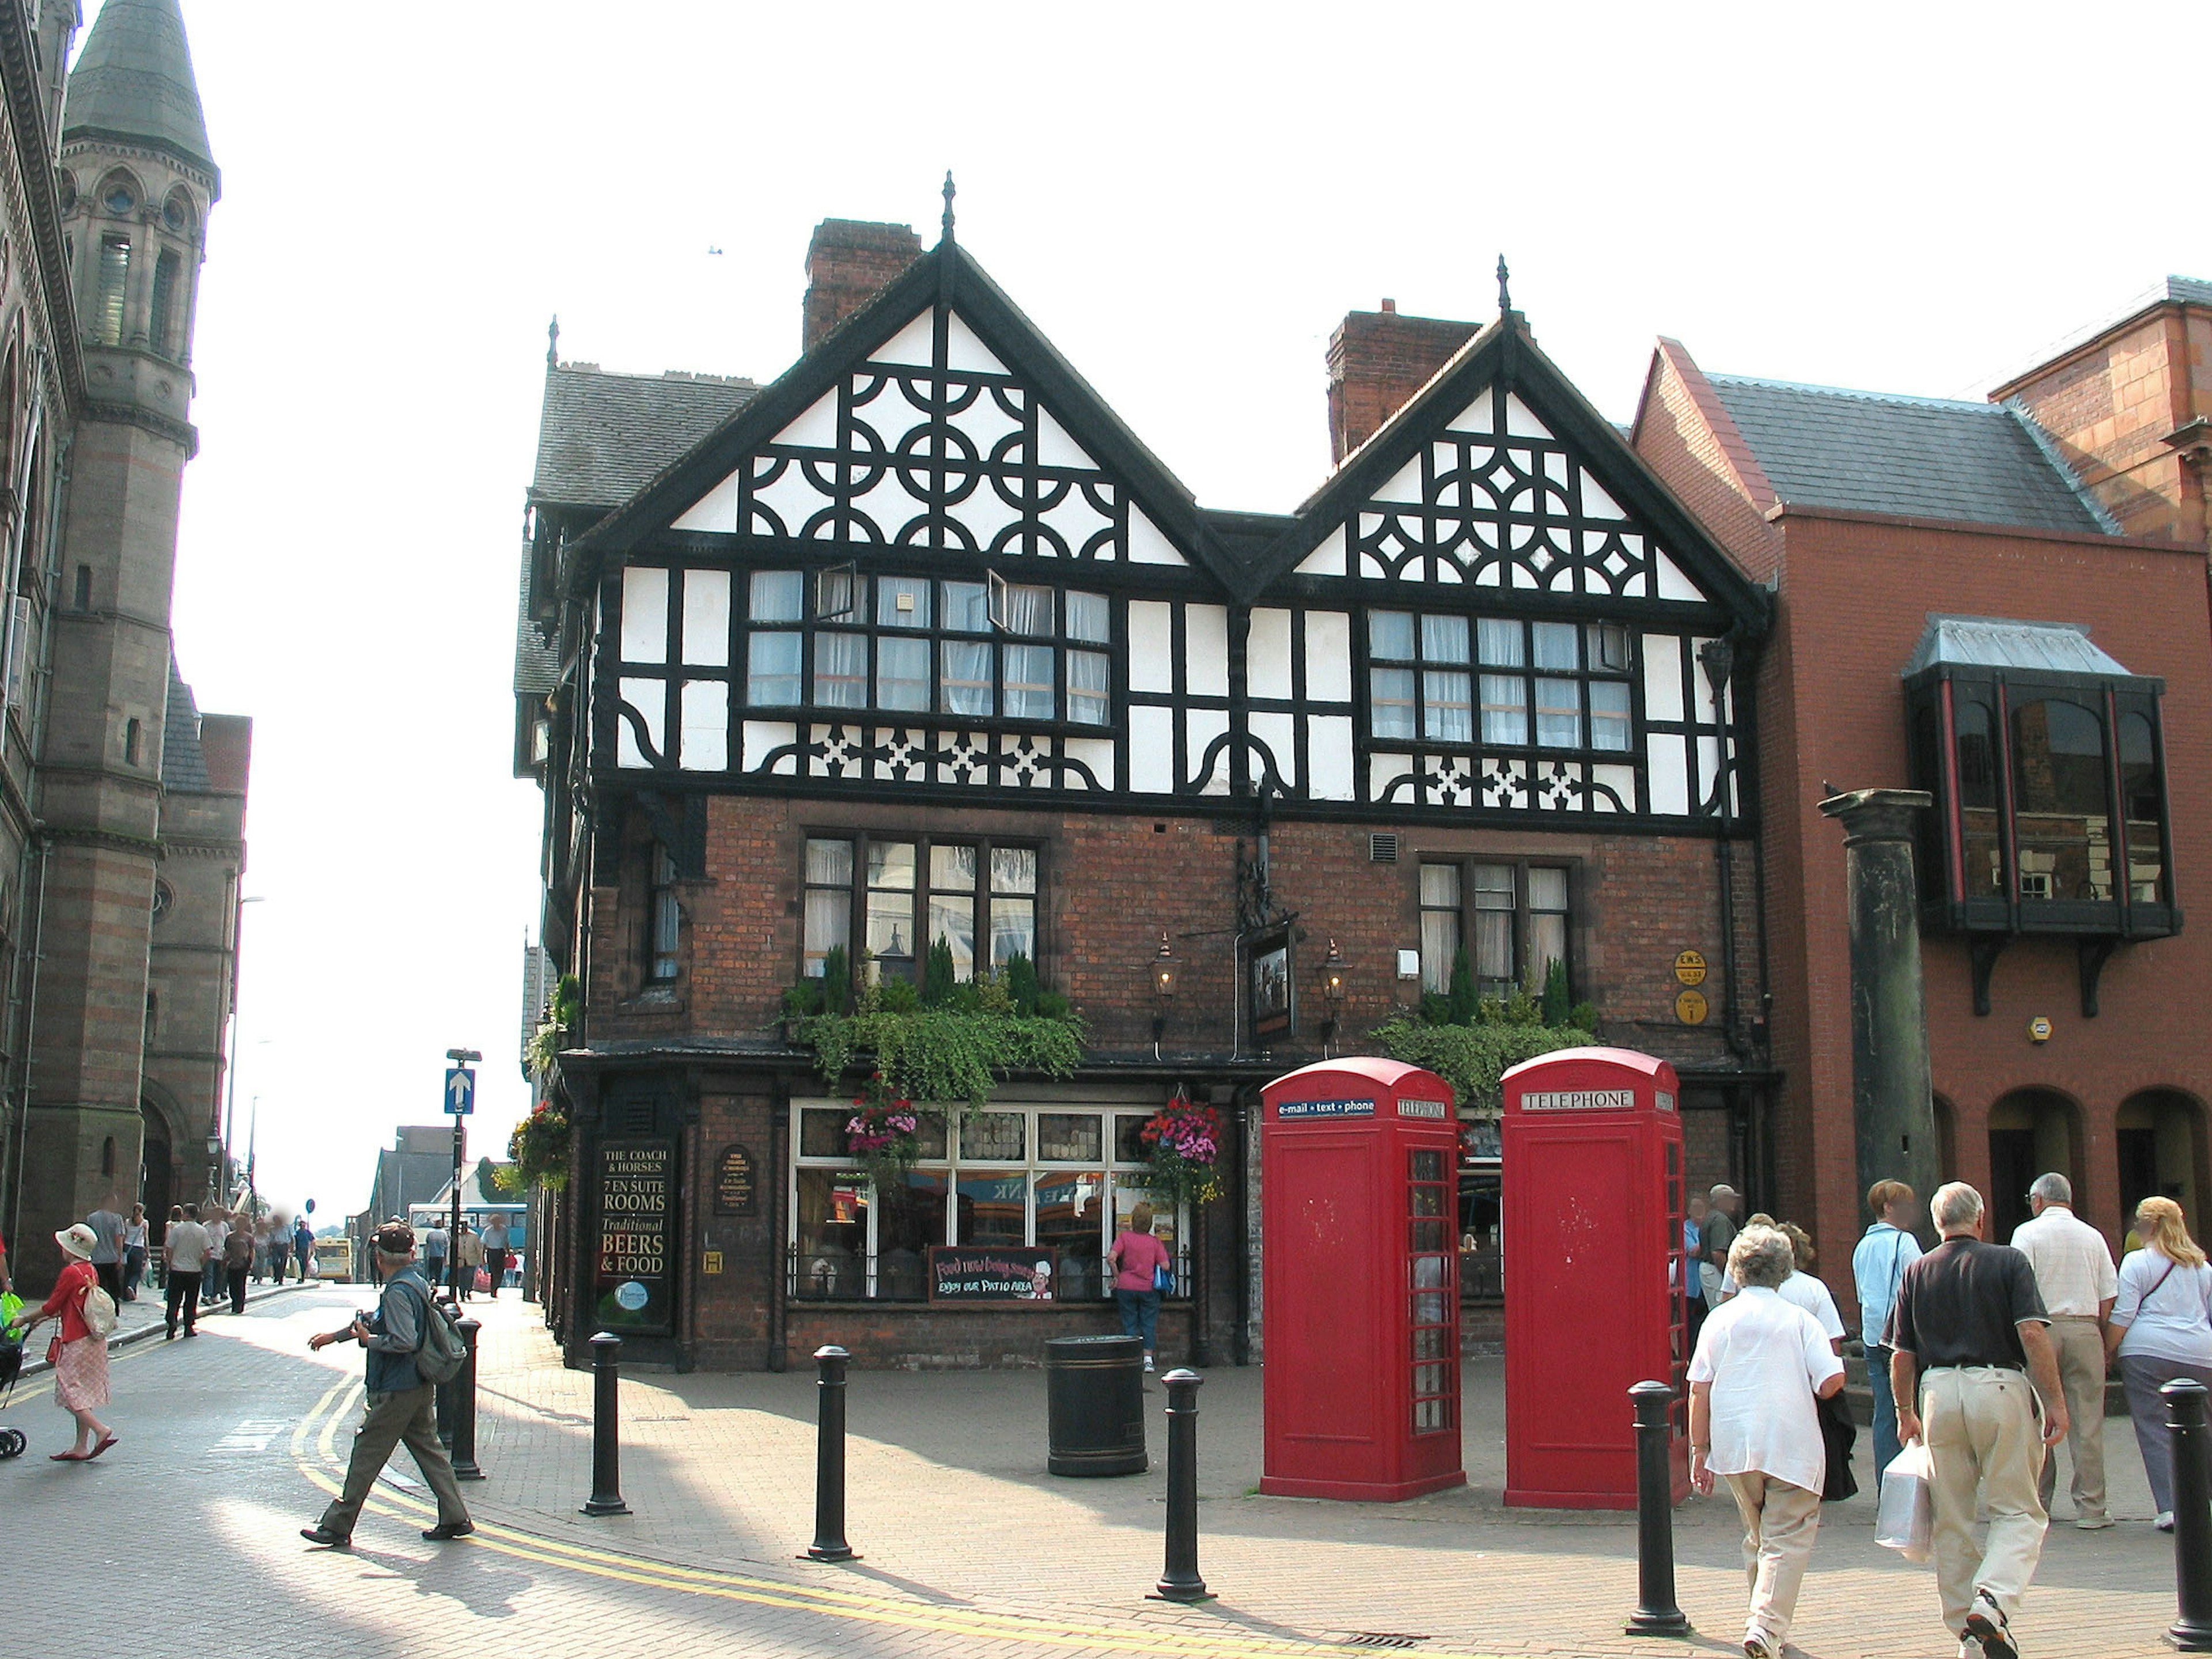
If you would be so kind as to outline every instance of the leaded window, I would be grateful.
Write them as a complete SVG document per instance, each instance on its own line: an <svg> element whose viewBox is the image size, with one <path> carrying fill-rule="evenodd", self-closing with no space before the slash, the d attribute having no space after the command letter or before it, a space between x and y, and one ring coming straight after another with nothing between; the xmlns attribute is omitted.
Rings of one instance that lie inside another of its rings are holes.
<svg viewBox="0 0 2212 1659"><path fill-rule="evenodd" d="M665 982L676 979L679 963L680 909L675 890L677 873L673 860L666 848L656 841L651 848L648 866L645 977L648 981Z"/></svg>
<svg viewBox="0 0 2212 1659"><path fill-rule="evenodd" d="M1477 992L1486 997L1506 996L1518 987L1540 988L1553 962L1569 961L1571 914L1570 871L1562 866L1489 860L1425 860L1419 869L1423 989L1439 994L1448 992L1457 955L1464 950Z"/></svg>
<svg viewBox="0 0 2212 1659"><path fill-rule="evenodd" d="M1377 610L1368 612L1370 733L1376 740L1498 749L1533 749L1626 753L1633 749L1630 635L1625 626Z"/></svg>
<svg viewBox="0 0 2212 1659"><path fill-rule="evenodd" d="M980 962L994 971L1018 953L1036 960L1040 853L1034 846L958 839L831 835L807 839L803 874L803 971L820 976L830 949L843 947L849 963L872 963L872 974L915 979L930 947L941 938L951 952L957 980L973 979Z"/></svg>

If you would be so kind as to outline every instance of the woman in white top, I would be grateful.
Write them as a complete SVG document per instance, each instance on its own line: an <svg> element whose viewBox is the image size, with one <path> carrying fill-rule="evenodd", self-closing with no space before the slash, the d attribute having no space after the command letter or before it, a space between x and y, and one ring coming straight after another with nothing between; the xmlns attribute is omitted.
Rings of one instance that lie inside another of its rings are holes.
<svg viewBox="0 0 2212 1659"><path fill-rule="evenodd" d="M1752 1584L1743 1649L1749 1659L1780 1659L1816 1535L1828 1456L1815 1405L1815 1395L1832 1395L1843 1388L1844 1369L1816 1321L1777 1293L1796 1267L1790 1241L1771 1227L1749 1226L1734 1240L1728 1255L1728 1273L1741 1290L1705 1319L1689 1370L1691 1480L1698 1492L1711 1493L1717 1474L1728 1481L1745 1527L1744 1559Z"/></svg>
<svg viewBox="0 0 2212 1659"><path fill-rule="evenodd" d="M1778 1294L1786 1301L1803 1310L1820 1325L1835 1354L1841 1355L1845 1330L1831 1290L1812 1272L1816 1261L1816 1251L1809 1235L1795 1224L1781 1223L1775 1224L1791 1243L1795 1269L1779 1288Z"/></svg>
<svg viewBox="0 0 2212 1659"><path fill-rule="evenodd" d="M2172 1530L2170 1443L2160 1388L2168 1381L2190 1376L2212 1388L2212 1271L2203 1250L2191 1238L2179 1206L2169 1198L2143 1199L2134 1220L2145 1247L2127 1255L2119 1269L2117 1296L2106 1332L2107 1354L2117 1353L2139 1446L2159 1514L2156 1523L2160 1530Z"/></svg>
<svg viewBox="0 0 2212 1659"><path fill-rule="evenodd" d="M125 1263L123 1283L124 1300L135 1300L137 1289L143 1279L147 1263L149 1230L143 1203L134 1204L125 1228Z"/></svg>

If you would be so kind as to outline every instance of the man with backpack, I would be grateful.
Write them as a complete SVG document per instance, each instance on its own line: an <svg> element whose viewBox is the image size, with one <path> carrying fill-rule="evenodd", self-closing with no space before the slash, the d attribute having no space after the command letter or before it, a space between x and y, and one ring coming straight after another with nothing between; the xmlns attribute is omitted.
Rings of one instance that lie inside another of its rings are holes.
<svg viewBox="0 0 2212 1659"><path fill-rule="evenodd" d="M357 1431L344 1487L315 1526L301 1530L309 1542L331 1548L347 1548L361 1508L392 1451L404 1440L437 1499L439 1522L421 1534L426 1540L442 1540L465 1536L474 1530L436 1427L435 1386L459 1371L462 1341L449 1310L435 1303L429 1285L416 1262L415 1235L404 1223L387 1222L372 1239L383 1286L375 1314L356 1316L345 1329L313 1335L309 1345L313 1350L350 1338L367 1350L366 1413Z"/></svg>

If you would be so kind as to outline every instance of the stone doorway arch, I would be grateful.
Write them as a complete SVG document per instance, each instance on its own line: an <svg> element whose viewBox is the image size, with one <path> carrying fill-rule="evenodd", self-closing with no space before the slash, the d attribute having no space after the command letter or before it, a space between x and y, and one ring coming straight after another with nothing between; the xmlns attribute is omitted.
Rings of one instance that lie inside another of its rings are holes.
<svg viewBox="0 0 2212 1659"><path fill-rule="evenodd" d="M2203 1203L2212 1187L2207 1177L2206 1109L2194 1096L2176 1089L2156 1088L2139 1091L2122 1103L2115 1116L2115 1138L2123 1231L2132 1227L2135 1209L2142 1198L2154 1195L2170 1197L2180 1204L2193 1231L2201 1234L2204 1223Z"/></svg>
<svg viewBox="0 0 2212 1659"><path fill-rule="evenodd" d="M2066 1176L2079 1193L2082 1188L2081 1116L2078 1103L2058 1090L2029 1086L2010 1091L1993 1103L1989 1115L1990 1191L1984 1194L1989 1214L1989 1240L2008 1244L2014 1228L2029 1218L2027 1188L2039 1175L2053 1171Z"/></svg>

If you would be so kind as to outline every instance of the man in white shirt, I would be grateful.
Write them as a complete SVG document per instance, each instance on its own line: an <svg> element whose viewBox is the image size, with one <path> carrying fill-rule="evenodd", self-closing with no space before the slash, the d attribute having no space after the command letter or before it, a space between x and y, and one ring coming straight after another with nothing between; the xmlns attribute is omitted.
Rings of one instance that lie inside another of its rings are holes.
<svg viewBox="0 0 2212 1659"><path fill-rule="evenodd" d="M1842 1389L1844 1370L1817 1321L1777 1293L1796 1267L1790 1240L1774 1229L1753 1225L1736 1236L1726 1267L1740 1290L1706 1318L1689 1369L1691 1479L1698 1492L1710 1493L1717 1474L1727 1480L1745 1525L1744 1559L1752 1583L1743 1649L1749 1659L1780 1659L1817 1534L1827 1452L1814 1401Z"/></svg>
<svg viewBox="0 0 2212 1659"><path fill-rule="evenodd" d="M2070 1425L2065 1443L2072 1454L2072 1493L2079 1529L2100 1529L2113 1524L2106 1511L2103 1431L2106 1360L2103 1331L2118 1291L2116 1268L2104 1235L2074 1214L2070 1183L2065 1176L2049 1172L2034 1181L2028 1194L2033 1218L2016 1228L2011 1243L2028 1257L2046 1310ZM2047 1512L2056 1489L2056 1446L2043 1460L2039 1495Z"/></svg>
<svg viewBox="0 0 2212 1659"><path fill-rule="evenodd" d="M181 1311L184 1335L194 1336L205 1262L214 1257L210 1232L198 1220L197 1206L173 1206L164 1233L163 1248L166 1267L166 1340L176 1340Z"/></svg>

